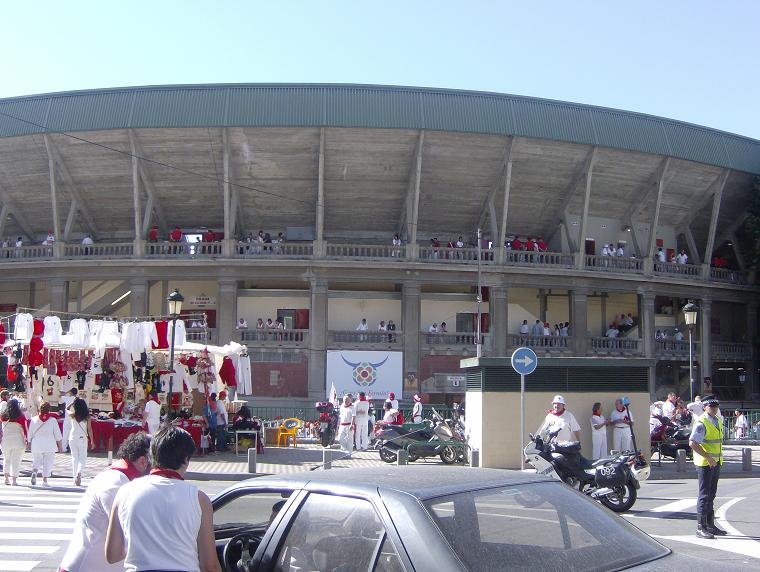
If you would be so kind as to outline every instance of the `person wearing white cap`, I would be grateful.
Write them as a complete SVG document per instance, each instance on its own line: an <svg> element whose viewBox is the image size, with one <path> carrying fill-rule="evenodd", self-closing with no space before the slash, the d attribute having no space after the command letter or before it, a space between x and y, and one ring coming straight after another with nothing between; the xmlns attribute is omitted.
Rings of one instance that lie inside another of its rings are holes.
<svg viewBox="0 0 760 572"><path fill-rule="evenodd" d="M561 395L555 395L552 402L552 406L538 431L539 434L549 434L556 433L556 442L580 442L580 437L581 427L572 413L565 409L565 398Z"/></svg>
<svg viewBox="0 0 760 572"><path fill-rule="evenodd" d="M417 393L413 397L414 401L414 405L412 411L412 419L413 423L421 423L423 419L423 414L422 399Z"/></svg>
<svg viewBox="0 0 760 572"><path fill-rule="evenodd" d="M369 447L369 403L364 392L359 392L359 400L354 404L355 414L355 424L356 428L355 441L357 450L367 450Z"/></svg>

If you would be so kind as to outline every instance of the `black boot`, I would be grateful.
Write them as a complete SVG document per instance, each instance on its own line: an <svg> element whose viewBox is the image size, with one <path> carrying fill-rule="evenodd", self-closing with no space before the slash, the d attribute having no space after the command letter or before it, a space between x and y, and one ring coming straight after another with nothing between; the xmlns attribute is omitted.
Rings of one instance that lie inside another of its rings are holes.
<svg viewBox="0 0 760 572"><path fill-rule="evenodd" d="M707 529L706 518L698 515L698 521L696 535L698 538L709 539L714 539L714 535Z"/></svg>
<svg viewBox="0 0 760 572"><path fill-rule="evenodd" d="M728 534L726 531L721 529L716 526L714 519L714 513L712 512L707 515L706 521L706 528L709 532L715 536L724 536Z"/></svg>

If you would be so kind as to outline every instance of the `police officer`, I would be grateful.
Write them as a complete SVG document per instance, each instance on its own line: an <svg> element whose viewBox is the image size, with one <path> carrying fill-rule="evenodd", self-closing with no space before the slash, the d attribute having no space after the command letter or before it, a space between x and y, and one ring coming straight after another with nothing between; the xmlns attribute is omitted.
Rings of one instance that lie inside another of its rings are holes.
<svg viewBox="0 0 760 572"><path fill-rule="evenodd" d="M724 536L727 532L717 527L714 521L714 500L716 495L721 466L723 462L722 448L723 436L723 424L719 414L719 400L713 394L703 398L701 402L704 407L704 414L700 416L694 424L690 437L689 444L694 453L694 463L698 474L697 527L696 536L700 538L713 539L715 535Z"/></svg>

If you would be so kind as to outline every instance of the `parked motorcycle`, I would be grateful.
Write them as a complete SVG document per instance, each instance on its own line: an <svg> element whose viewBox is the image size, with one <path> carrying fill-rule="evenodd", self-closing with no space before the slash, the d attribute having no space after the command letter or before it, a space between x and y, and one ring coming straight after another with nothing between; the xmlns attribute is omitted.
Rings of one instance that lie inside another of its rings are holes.
<svg viewBox="0 0 760 572"><path fill-rule="evenodd" d="M446 465L466 460L467 442L452 421L445 419L434 410L432 420L426 420L421 424L399 425L379 422L375 424L374 436L376 440L375 445L382 460L388 463L397 462L397 452L402 449L406 450L410 463L420 458L439 457Z"/></svg>
<svg viewBox="0 0 760 572"><path fill-rule="evenodd" d="M689 445L689 441L691 430L690 426L680 423L672 421L665 416L653 414L651 417L658 420L660 424L650 433L651 453L659 452L663 456L669 457L675 460L679 449L685 450L687 459L692 459L692 451Z"/></svg>
<svg viewBox="0 0 760 572"><path fill-rule="evenodd" d="M649 477L649 466L640 452L626 451L591 462L582 457L580 453L580 445L576 443L560 444L552 442L557 433L550 435L547 442L541 436L530 434L530 442L524 447L524 454L530 464L535 468L537 473L549 476L564 482L616 512L625 512L633 506L637 498L637 491L640 487L640 481Z"/></svg>
<svg viewBox="0 0 760 572"><path fill-rule="evenodd" d="M331 402L316 402L316 409L319 414L319 425L320 441L323 447L327 448L331 446L337 433L338 414Z"/></svg>

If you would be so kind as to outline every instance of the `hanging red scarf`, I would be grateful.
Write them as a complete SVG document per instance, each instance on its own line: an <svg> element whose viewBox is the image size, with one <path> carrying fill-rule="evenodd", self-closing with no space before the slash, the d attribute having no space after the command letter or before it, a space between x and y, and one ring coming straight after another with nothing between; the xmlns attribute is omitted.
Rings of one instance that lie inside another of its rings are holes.
<svg viewBox="0 0 760 572"><path fill-rule="evenodd" d="M143 475L130 461L125 459L121 459L114 462L109 468L109 469L117 471L122 473L127 476L130 481Z"/></svg>
<svg viewBox="0 0 760 572"><path fill-rule="evenodd" d="M178 473L177 471L168 469L158 468L153 468L150 472L151 475L155 475L171 479L184 480L183 476Z"/></svg>
<svg viewBox="0 0 760 572"><path fill-rule="evenodd" d="M47 413L40 413L39 416L40 421L45 422L49 419L50 419L51 415L49 412L45 412Z"/></svg>

